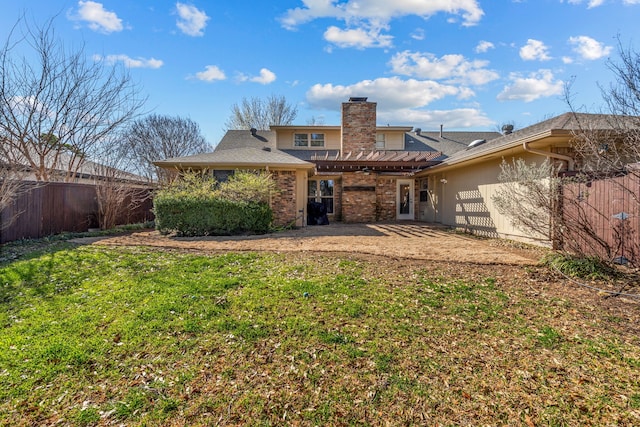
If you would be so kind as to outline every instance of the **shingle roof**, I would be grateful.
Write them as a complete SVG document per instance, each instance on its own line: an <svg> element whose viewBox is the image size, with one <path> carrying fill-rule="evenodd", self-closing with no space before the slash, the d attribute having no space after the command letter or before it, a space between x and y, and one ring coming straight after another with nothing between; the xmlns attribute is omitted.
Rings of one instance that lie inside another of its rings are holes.
<svg viewBox="0 0 640 427"><path fill-rule="evenodd" d="M255 132L255 134L248 130L228 130L225 134L219 144L215 147L215 151L231 149L257 147L257 148L270 147L272 150L276 148L276 131L265 131L259 130Z"/></svg>
<svg viewBox="0 0 640 427"><path fill-rule="evenodd" d="M422 131L419 133L415 132L405 133L405 149L413 151L438 151L442 153L444 158L449 157L456 153L467 148L470 143L479 140L494 140L502 135L498 132L489 132L447 131L443 132L441 137L440 132L426 132Z"/></svg>
<svg viewBox="0 0 640 427"><path fill-rule="evenodd" d="M569 112L554 117L491 140L481 145L456 152L443 162L447 164L453 164L464 160L471 159L490 152L498 151L518 145L524 141L540 137L555 135L571 135L582 130L618 130L620 125L620 116L601 114L575 113ZM629 117L622 120L632 127L638 128L638 117Z"/></svg>
<svg viewBox="0 0 640 427"><path fill-rule="evenodd" d="M263 167L267 166L278 167L313 168L312 164L280 150L276 149L276 137L274 131L257 131L253 133L248 130L230 130L225 135L213 152L167 159L154 162L158 166L202 167L214 165L236 167L242 166L251 167Z"/></svg>

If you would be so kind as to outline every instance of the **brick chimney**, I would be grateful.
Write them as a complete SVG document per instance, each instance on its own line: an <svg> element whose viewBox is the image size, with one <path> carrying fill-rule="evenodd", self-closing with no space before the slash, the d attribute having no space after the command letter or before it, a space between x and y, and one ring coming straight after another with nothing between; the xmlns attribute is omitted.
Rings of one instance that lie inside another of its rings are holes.
<svg viewBox="0 0 640 427"><path fill-rule="evenodd" d="M367 98L351 97L348 102L342 103L341 148L341 152L345 154L350 152L371 151L375 149L376 137L376 111L377 103L373 102L367 102Z"/></svg>

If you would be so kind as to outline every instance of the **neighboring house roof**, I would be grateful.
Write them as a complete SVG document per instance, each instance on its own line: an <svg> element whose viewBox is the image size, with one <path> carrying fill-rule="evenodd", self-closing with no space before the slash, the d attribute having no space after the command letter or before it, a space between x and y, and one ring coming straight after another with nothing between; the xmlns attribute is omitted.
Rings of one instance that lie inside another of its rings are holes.
<svg viewBox="0 0 640 427"><path fill-rule="evenodd" d="M55 151L53 150L44 157L44 167L52 173L51 180L58 180L67 178L68 173L71 180L113 180L135 184L146 185L150 183L148 179L142 176L127 171L103 164L61 151ZM33 172L33 169L24 154L19 154L16 159L9 160L0 158L0 165L17 164L22 172ZM21 179L32 180L36 179L34 174L28 174ZM34 153L33 157L39 157L39 155ZM73 170L68 171L69 167Z"/></svg>

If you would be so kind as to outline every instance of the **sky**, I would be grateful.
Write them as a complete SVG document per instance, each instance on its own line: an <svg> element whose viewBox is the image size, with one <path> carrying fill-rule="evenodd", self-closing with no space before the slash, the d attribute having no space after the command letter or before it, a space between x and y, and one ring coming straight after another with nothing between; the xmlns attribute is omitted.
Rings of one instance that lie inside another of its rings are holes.
<svg viewBox="0 0 640 427"><path fill-rule="evenodd" d="M29 23L40 25L53 17L56 34L66 46L83 47L88 61L125 67L147 100L144 112L189 118L198 123L207 141L214 145L222 139L232 106L252 97L282 96L299 110L294 124L340 125L340 105L351 96L366 97L377 104L378 125L413 126L425 130L458 130L497 131L507 122L519 129L569 110L564 93L568 84L575 108L597 112L602 104L601 87L608 87L615 77L609 66L619 60L618 46L635 49L640 41L640 0L229 0L225 1L125 0L0 0L0 40L4 43L12 27L22 15Z"/></svg>

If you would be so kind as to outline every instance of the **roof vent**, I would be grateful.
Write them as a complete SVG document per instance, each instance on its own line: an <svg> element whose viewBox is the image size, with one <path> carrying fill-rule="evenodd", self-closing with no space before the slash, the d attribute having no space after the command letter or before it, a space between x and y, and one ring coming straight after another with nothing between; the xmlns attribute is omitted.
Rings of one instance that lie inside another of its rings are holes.
<svg viewBox="0 0 640 427"><path fill-rule="evenodd" d="M506 135L510 134L513 132L514 126L511 124L506 124L502 126L502 128L503 134Z"/></svg>
<svg viewBox="0 0 640 427"><path fill-rule="evenodd" d="M421 128L415 128L415 130L414 130L416 135L421 135Z"/></svg>
<svg viewBox="0 0 640 427"><path fill-rule="evenodd" d="M479 139L471 142L468 146L468 148L473 148L483 144L486 143L486 139Z"/></svg>
<svg viewBox="0 0 640 427"><path fill-rule="evenodd" d="M349 102L366 102L368 98L366 97L350 97L349 100Z"/></svg>
<svg viewBox="0 0 640 427"><path fill-rule="evenodd" d="M263 151L271 152L271 148L267 146L265 146L261 149L263 149Z"/></svg>
<svg viewBox="0 0 640 427"><path fill-rule="evenodd" d="M252 127L250 130L252 136L256 136L257 130L257 129Z"/></svg>

